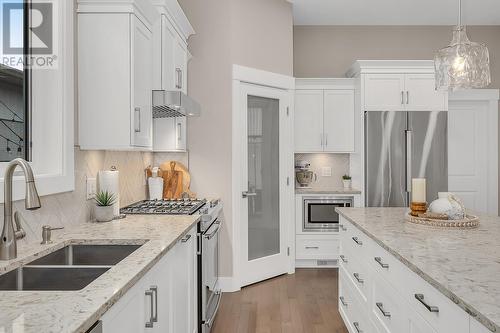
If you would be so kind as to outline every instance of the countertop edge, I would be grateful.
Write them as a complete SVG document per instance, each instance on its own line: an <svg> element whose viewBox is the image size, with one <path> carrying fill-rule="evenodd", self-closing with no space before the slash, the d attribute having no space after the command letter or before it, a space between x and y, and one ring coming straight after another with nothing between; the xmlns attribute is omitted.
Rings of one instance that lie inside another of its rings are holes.
<svg viewBox="0 0 500 333"><path fill-rule="evenodd" d="M199 217L190 225L173 241L152 260L139 272L121 288L101 305L94 313L90 314L89 318L83 322L74 332L77 333L84 333L110 309L115 304L143 277L174 247L177 242L189 232L201 219L201 217Z"/></svg>
<svg viewBox="0 0 500 333"><path fill-rule="evenodd" d="M462 308L466 313L473 317L493 332L500 332L500 327L494 323L474 308L468 304L445 287L409 261L403 257L396 251L392 249L357 223L356 221L348 216L341 210L336 209L339 214L350 222L384 249L389 252L412 271L421 277L448 298L455 304Z"/></svg>

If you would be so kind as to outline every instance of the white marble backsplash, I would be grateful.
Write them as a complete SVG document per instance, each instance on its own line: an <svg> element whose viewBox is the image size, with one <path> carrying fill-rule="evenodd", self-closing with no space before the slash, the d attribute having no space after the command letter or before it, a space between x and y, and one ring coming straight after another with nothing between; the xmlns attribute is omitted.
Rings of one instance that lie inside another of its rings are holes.
<svg viewBox="0 0 500 333"><path fill-rule="evenodd" d="M319 190L326 190L334 188L343 188L342 180L342 176L349 173L349 154L316 153L295 153L295 161L300 160L305 160L311 163L311 171L315 172L317 176L317 181L312 183L311 188ZM322 167L331 167L332 171L331 176L322 176Z"/></svg>
<svg viewBox="0 0 500 333"><path fill-rule="evenodd" d="M22 226L28 234L21 242L41 239L41 229L43 225L60 226L69 226L89 222L92 218L92 208L94 204L92 200L86 200L86 177L96 178L98 170L107 169L115 165L120 172L120 205L124 206L146 198L147 190L144 169L148 166L153 164L153 153L147 152L87 151L83 151L75 147L75 191L41 197L42 208L30 212L24 209L24 199L14 203L14 210L20 212L25 221ZM3 217L3 204L0 208Z"/></svg>

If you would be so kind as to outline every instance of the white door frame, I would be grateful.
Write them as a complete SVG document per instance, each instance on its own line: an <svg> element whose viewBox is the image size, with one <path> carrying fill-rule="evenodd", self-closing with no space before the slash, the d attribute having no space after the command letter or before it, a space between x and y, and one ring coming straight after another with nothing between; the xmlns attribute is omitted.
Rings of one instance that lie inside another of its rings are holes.
<svg viewBox="0 0 500 333"><path fill-rule="evenodd" d="M487 204L488 214L498 215L499 200L500 196L498 191L499 187L498 181L499 177L498 162L499 151L498 138L498 114L500 94L499 89L472 89L468 90L462 90L449 93L449 100L451 103L456 102L479 102L487 104L487 125L488 123L487 134L488 140L486 149L488 158L486 180L487 178Z"/></svg>
<svg viewBox="0 0 500 333"><path fill-rule="evenodd" d="M246 144L242 139L240 129L242 121L241 106L241 89L242 84L252 84L264 87L270 87L283 90L289 95L289 128L288 132L290 137L289 144L284 152L287 157L286 164L286 173L282 177L289 177L289 184L286 193L280 193L280 197L284 198L285 206L285 215L280 217L285 221L286 229L285 233L288 237L284 240L290 249L289 262L289 274L294 273L295 269L295 264L294 255L295 251L294 246L295 229L294 222L294 180L293 175L294 171L293 150L294 145L293 140L293 93L295 85L295 79L292 77L237 65L233 65L232 104L232 211L231 215L232 221L232 250L233 276L232 281L225 283L222 287L227 291L233 291L238 290L242 287L241 268L242 264L241 241L241 226L239 222L241 217L241 194L243 186L242 181L242 171L244 167L242 161L242 145Z"/></svg>

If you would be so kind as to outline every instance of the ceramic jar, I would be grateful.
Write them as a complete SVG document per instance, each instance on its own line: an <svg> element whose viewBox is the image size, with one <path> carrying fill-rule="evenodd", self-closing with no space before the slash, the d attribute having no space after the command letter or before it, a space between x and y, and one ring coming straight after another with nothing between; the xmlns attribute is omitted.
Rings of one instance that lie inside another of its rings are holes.
<svg viewBox="0 0 500 333"><path fill-rule="evenodd" d="M113 220L114 218L114 207L112 206L99 206L95 205L94 210L95 218L97 222L108 222Z"/></svg>
<svg viewBox="0 0 500 333"><path fill-rule="evenodd" d="M450 220L457 220L465 218L465 208L461 201L453 193L447 192L438 192L438 199L434 200L429 206L430 213L443 214L447 215Z"/></svg>

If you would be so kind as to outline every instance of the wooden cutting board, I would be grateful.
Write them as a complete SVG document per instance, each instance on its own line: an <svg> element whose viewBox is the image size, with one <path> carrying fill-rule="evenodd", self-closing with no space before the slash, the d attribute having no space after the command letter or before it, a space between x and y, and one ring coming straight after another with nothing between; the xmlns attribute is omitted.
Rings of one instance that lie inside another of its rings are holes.
<svg viewBox="0 0 500 333"><path fill-rule="evenodd" d="M188 170L182 163L175 161L166 161L160 165L160 175L164 180L164 184L163 199L177 199L181 198L183 193L187 193L191 197L195 197L195 194L189 190L191 177Z"/></svg>

